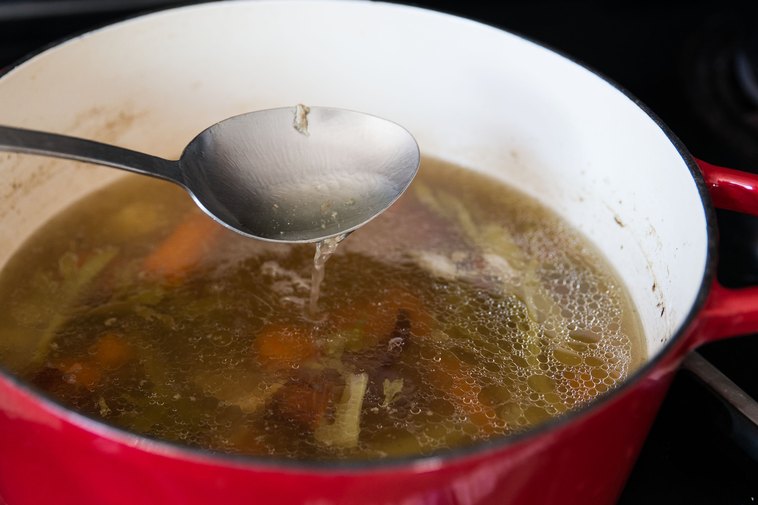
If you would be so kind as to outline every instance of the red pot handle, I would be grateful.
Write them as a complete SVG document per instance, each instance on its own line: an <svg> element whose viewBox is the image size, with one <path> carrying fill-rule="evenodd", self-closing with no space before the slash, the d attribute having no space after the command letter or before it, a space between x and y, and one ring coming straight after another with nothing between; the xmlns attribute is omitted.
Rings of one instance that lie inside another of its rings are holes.
<svg viewBox="0 0 758 505"><path fill-rule="evenodd" d="M702 333L708 341L717 340L728 337L758 332L758 287L735 289L726 288L714 280L709 298L702 313L702 321L707 327ZM718 166L695 159L703 175L714 205L719 208L758 216L758 175Z"/></svg>

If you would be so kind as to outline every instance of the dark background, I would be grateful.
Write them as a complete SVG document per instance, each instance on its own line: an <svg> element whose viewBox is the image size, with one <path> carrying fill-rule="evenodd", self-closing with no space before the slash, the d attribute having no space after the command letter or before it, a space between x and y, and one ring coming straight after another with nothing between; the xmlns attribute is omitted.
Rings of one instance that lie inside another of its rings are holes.
<svg viewBox="0 0 758 505"><path fill-rule="evenodd" d="M749 3L722 1L696 2L531 1L489 2L441 1L413 2L417 5L472 18L506 29L545 44L601 72L640 99L666 123L695 156L717 164L758 172L758 0ZM758 455L750 455L735 442L726 410L687 372L679 372L619 504L751 505L758 501ZM166 0L0 0L0 68L61 38L146 11L191 3ZM721 240L719 278L731 287L758 283L758 225L754 219L720 211ZM701 352L754 397L758 397L758 335L707 346Z"/></svg>

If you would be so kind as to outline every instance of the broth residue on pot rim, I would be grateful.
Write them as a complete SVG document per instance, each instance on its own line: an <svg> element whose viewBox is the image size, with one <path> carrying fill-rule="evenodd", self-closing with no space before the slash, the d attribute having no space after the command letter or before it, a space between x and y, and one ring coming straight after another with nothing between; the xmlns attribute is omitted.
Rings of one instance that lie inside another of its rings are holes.
<svg viewBox="0 0 758 505"><path fill-rule="evenodd" d="M645 347L637 315L617 276L592 246L552 212L526 196L495 181L440 161L426 159L413 185L395 205L340 244L332 255L319 297L312 247L251 241L226 230L199 212L180 189L156 180L129 176L73 205L39 230L0 271L0 364L69 407L97 419L150 437L218 451L306 459L371 458L426 453L517 432L581 405L616 385L644 360Z"/></svg>

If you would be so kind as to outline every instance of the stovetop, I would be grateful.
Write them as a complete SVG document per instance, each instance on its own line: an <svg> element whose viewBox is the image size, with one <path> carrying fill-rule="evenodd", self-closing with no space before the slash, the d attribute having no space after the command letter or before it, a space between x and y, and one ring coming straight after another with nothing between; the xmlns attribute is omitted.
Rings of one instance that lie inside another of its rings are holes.
<svg viewBox="0 0 758 505"><path fill-rule="evenodd" d="M758 3L649 1L616 3L595 1L509 0L495 2L415 1L412 4L473 18L523 35L559 51L601 72L635 95L661 118L697 157L715 163L758 173ZM746 429L692 373L684 369L678 373L618 505L750 505L758 502L758 429ZM195 2L164 0L5 0L0 3L0 68L61 38L152 9ZM731 288L758 283L758 219L720 211L718 216L721 235L719 279ZM754 398L758 398L758 334L705 346L698 352Z"/></svg>

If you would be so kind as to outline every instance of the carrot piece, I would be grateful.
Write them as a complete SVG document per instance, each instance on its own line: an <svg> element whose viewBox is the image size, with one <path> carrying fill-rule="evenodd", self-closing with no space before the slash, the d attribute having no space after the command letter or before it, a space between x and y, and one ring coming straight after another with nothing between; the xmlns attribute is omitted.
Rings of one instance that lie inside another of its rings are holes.
<svg viewBox="0 0 758 505"><path fill-rule="evenodd" d="M82 359L72 358L64 358L55 362L51 365L62 374L62 378L66 383L82 386L90 390L94 389L100 382L105 372L113 370L123 365L134 357L133 349L117 335L108 332L89 347L89 357Z"/></svg>
<svg viewBox="0 0 758 505"><path fill-rule="evenodd" d="M358 330L362 333L361 347L368 348L387 341L393 333L400 313L404 312L410 322L411 333L418 335L427 335L434 326L434 321L419 298L407 291L395 288L390 290L378 300L372 300L356 306L350 305L334 312L331 317L337 327L345 331Z"/></svg>
<svg viewBox="0 0 758 505"><path fill-rule="evenodd" d="M177 226L169 236L144 259L142 267L147 274L164 278L169 281L176 282L181 281L198 262L206 255L222 228L210 218L200 213L192 212Z"/></svg>
<svg viewBox="0 0 758 505"><path fill-rule="evenodd" d="M105 369L111 370L118 368L128 362L134 355L133 348L119 336L113 333L106 333L97 340L89 349L94 364Z"/></svg>
<svg viewBox="0 0 758 505"><path fill-rule="evenodd" d="M350 306L332 314L332 319L339 330L349 332L357 330L360 336L360 340L354 344L361 348L370 348L390 338L395 326L398 315L397 307L382 303L370 302L354 306Z"/></svg>
<svg viewBox="0 0 758 505"><path fill-rule="evenodd" d="M398 289L390 291L388 298L390 305L395 305L399 311L402 310L406 312L411 320L412 331L416 336L428 335L435 325L435 321L432 315L425 307L422 301L410 292Z"/></svg>
<svg viewBox="0 0 758 505"><path fill-rule="evenodd" d="M281 325L272 325L263 329L256 337L252 345L253 350L260 363L269 370L277 370L289 368L301 364L316 354L317 350L313 335L306 328Z"/></svg>
<svg viewBox="0 0 758 505"><path fill-rule="evenodd" d="M63 380L68 383L82 386L92 391L100 381L102 374L100 370L84 360L67 359L54 363L54 367L61 372Z"/></svg>
<svg viewBox="0 0 758 505"><path fill-rule="evenodd" d="M334 387L326 380L322 383L292 382L282 387L274 397L273 408L277 415L289 421L294 422L310 430L314 429L321 422L333 400Z"/></svg>

